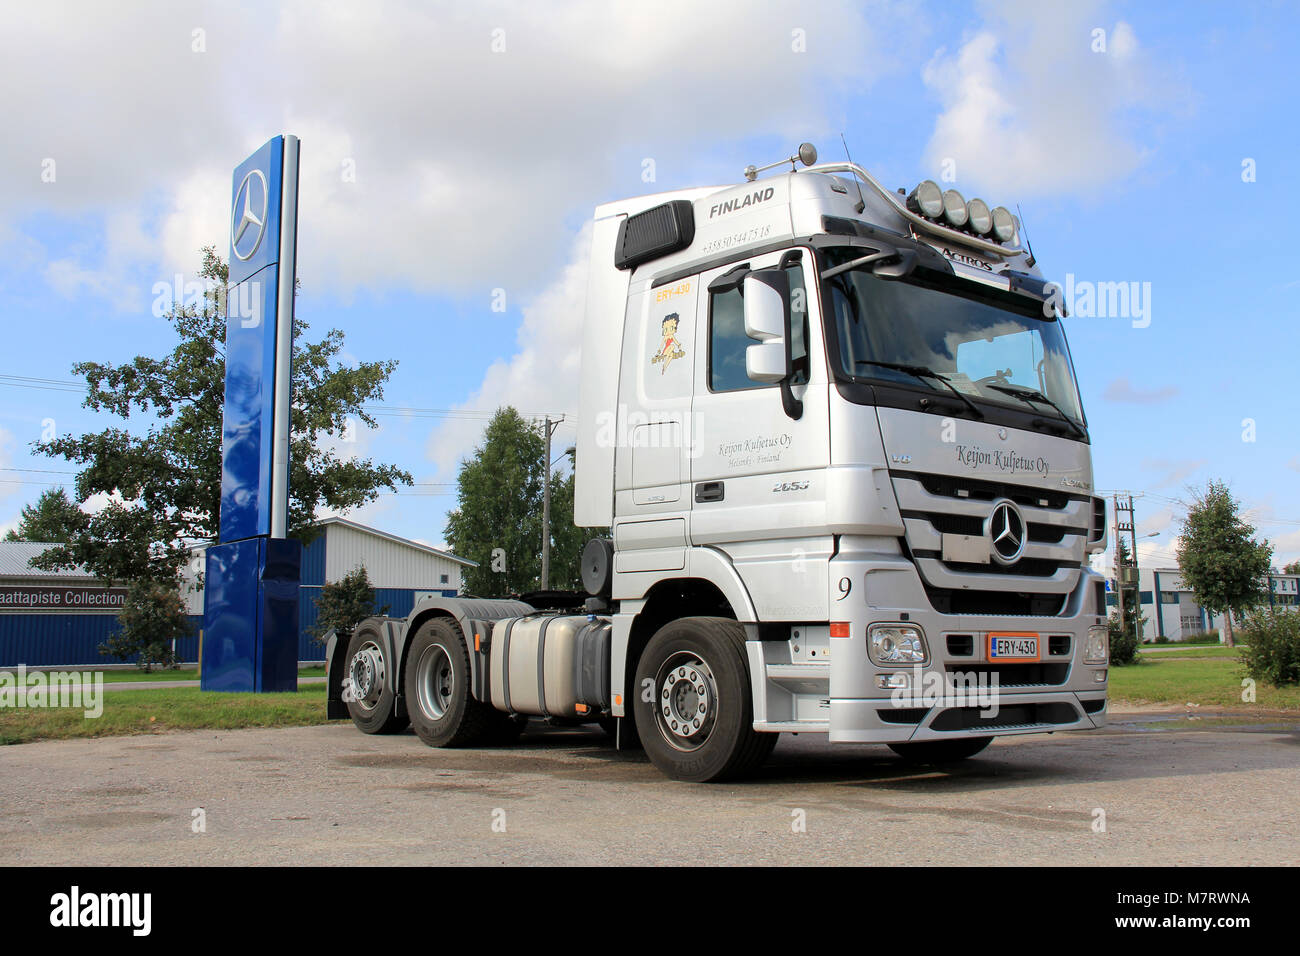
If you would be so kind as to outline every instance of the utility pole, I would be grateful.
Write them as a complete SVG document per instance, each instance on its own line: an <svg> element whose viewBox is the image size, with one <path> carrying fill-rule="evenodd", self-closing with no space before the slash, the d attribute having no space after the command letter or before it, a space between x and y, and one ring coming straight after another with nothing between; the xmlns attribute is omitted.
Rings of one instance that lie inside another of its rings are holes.
<svg viewBox="0 0 1300 956"><path fill-rule="evenodd" d="M1113 500L1116 533L1115 554L1116 576L1118 588L1119 615L1121 631L1123 633L1126 619L1125 590L1131 579L1135 595L1133 612L1135 625L1135 634L1141 643L1140 626L1141 622L1140 585L1133 499L1133 495L1114 493ZM1122 567L1120 543L1124 532L1128 533L1130 545L1130 557L1131 567ZM1156 610L1158 614L1159 607L1157 602Z"/></svg>
<svg viewBox="0 0 1300 956"><path fill-rule="evenodd" d="M544 421L545 442L543 483L544 489L543 502L541 567L540 590L549 590L550 533L549 528L551 489L550 483L551 461L551 441L554 430L564 420L563 416L553 423L548 415Z"/></svg>

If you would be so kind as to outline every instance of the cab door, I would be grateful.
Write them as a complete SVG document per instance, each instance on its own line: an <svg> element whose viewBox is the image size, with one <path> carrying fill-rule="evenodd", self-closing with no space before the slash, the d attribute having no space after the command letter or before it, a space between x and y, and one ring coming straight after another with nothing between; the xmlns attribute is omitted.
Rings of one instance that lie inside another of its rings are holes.
<svg viewBox="0 0 1300 956"><path fill-rule="evenodd" d="M620 572L682 571L685 567L691 499L687 438L696 355L694 332L698 276L657 288L647 288L629 297L622 362L615 474L615 569Z"/></svg>
<svg viewBox="0 0 1300 956"><path fill-rule="evenodd" d="M743 542L770 541L769 555L823 550L822 541L808 540L825 530L825 470L829 463L829 427L827 409L827 377L818 316L815 268L810 250L796 249L757 256L702 274L697 305L695 383L692 407L689 457L692 490L691 543L696 546L720 546L735 557L755 550L738 546ZM799 419L789 417L783 407L780 386L751 381L746 374L745 351L755 341L745 334L741 283L734 281L745 267L753 270L783 268L789 277L792 303L791 343L795 369L794 394L804 405Z"/></svg>

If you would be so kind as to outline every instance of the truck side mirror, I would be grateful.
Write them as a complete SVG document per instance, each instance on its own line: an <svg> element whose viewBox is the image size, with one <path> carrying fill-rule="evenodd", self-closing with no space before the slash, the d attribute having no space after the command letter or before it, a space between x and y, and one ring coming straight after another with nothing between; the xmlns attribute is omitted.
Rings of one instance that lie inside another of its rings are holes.
<svg viewBox="0 0 1300 956"><path fill-rule="evenodd" d="M802 416L802 402L794 397L791 386L793 368L790 344L791 326L791 311L789 279L784 269L767 269L748 273L743 280L742 289L745 333L758 342L746 348L746 374L753 381L780 384L783 407L789 417L796 419Z"/></svg>
<svg viewBox="0 0 1300 956"><path fill-rule="evenodd" d="M745 333L759 343L746 347L746 372L751 380L768 383L779 383L790 374L787 345L789 324L789 286L787 274L780 270L762 270L745 275L742 289Z"/></svg>

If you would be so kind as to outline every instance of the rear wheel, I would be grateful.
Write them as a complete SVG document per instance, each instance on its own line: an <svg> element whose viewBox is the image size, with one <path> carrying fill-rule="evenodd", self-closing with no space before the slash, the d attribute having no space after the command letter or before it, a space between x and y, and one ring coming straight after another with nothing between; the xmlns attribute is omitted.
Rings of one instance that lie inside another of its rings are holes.
<svg viewBox="0 0 1300 956"><path fill-rule="evenodd" d="M425 622L412 639L408 653L405 682L405 694L412 727L427 745L437 747L455 747L487 742L506 728L507 717L470 695L470 668L468 648L458 624L444 617Z"/></svg>
<svg viewBox="0 0 1300 956"><path fill-rule="evenodd" d="M778 735L753 731L751 684L744 649L744 631L740 624L729 619L696 617L670 622L652 637L637 665L634 694L636 723L643 747L653 763L670 778L692 782L707 782L738 778L757 768L769 756Z"/></svg>
<svg viewBox="0 0 1300 956"><path fill-rule="evenodd" d="M892 744L888 745L894 752L909 762L922 763L942 763L959 761L981 753L992 741L993 737L975 737L971 738Z"/></svg>
<svg viewBox="0 0 1300 956"><path fill-rule="evenodd" d="M378 625L364 622L353 633L350 639L347 654L348 661L344 699L350 715L357 727L367 734L390 734L399 732L407 726L409 720L395 713L395 672Z"/></svg>

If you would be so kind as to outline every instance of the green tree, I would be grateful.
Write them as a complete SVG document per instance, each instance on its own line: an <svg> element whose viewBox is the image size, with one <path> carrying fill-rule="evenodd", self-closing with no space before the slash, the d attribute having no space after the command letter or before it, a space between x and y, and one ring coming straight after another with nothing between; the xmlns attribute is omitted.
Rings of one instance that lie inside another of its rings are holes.
<svg viewBox="0 0 1300 956"><path fill-rule="evenodd" d="M204 250L200 276L211 284L201 303L175 304L164 317L175 330L177 345L161 358L139 356L123 366L85 361L72 369L87 381L86 409L143 422L134 432L119 426L80 436L64 435L36 446L39 451L83 466L76 480L76 499L83 503L97 493L111 497L65 545L47 551L36 563L50 571L82 565L102 580L175 584L195 542L215 540L219 526L225 363L224 289L228 276L227 265L210 246ZM307 324L295 316L290 448L289 533L305 542L315 536L314 517L322 503L342 512L374 500L382 489L411 484L410 474L394 466L339 457L326 440L351 435L359 424L376 427L364 406L383 398L383 387L397 365L396 361L364 362L349 367L337 359L344 346L344 333L333 329L315 344L304 341Z"/></svg>
<svg viewBox="0 0 1300 956"><path fill-rule="evenodd" d="M7 532L4 540L13 542L20 541L59 544L67 544L83 531L89 519L69 497L64 489L60 488L43 491L35 504L26 506L22 509L18 527Z"/></svg>
<svg viewBox="0 0 1300 956"><path fill-rule="evenodd" d="M458 480L458 507L448 515L445 536L449 547L456 555L476 561L479 567L462 571L463 592L481 596L525 593L540 587L544 446L543 423L526 421L513 407L499 408L486 428L483 442L469 459L461 462ZM573 457L571 448L569 473L551 469L550 588L576 590L581 588L580 564L581 548L589 538L607 533L606 529L577 528L573 523L574 505Z"/></svg>
<svg viewBox="0 0 1300 956"><path fill-rule="evenodd" d="M1239 503L1232 497L1225 483L1211 480L1204 491L1196 492L1183 524L1177 554L1181 575L1196 597L1197 602L1210 614L1224 614L1224 642L1229 646L1235 646L1232 617L1261 603L1265 598L1263 581L1270 568L1272 548L1267 541L1258 542L1254 539L1255 529L1241 518Z"/></svg>
<svg viewBox="0 0 1300 956"><path fill-rule="evenodd" d="M339 582L325 583L316 602L318 614L316 624L307 629L319 643L324 643L326 634L333 629L342 640L346 641L359 623L369 617L387 614L389 606L375 610L375 594L365 567L361 565L349 572Z"/></svg>
<svg viewBox="0 0 1300 956"><path fill-rule="evenodd" d="M554 471L552 478L550 577L553 589L582 590L580 554L586 542L595 537L609 537L609 529L580 527L574 524L575 487L574 470L576 466L575 449L568 450L570 472L564 476Z"/></svg>
<svg viewBox="0 0 1300 956"><path fill-rule="evenodd" d="M1283 568L1283 573L1293 575L1300 574L1300 559L1286 564Z"/></svg>
<svg viewBox="0 0 1300 956"><path fill-rule="evenodd" d="M445 536L450 549L459 556L478 562L478 567L464 569L461 576L465 593L482 596L525 593L538 587L540 576L541 525L542 512L544 439L540 423L527 421L512 407L499 408L485 430L484 439L471 458L461 462L458 477L458 506L448 514Z"/></svg>
<svg viewBox="0 0 1300 956"><path fill-rule="evenodd" d="M119 617L117 630L100 647L100 654L125 660L134 654L139 654L139 664L147 673L157 666L168 667L175 663L171 640L191 635L193 631L184 602L179 593L179 577L170 581L150 579L135 580L130 584L124 608Z"/></svg>

